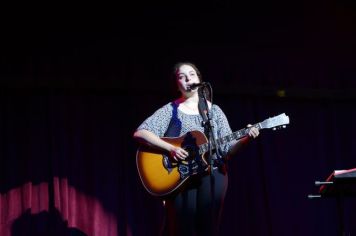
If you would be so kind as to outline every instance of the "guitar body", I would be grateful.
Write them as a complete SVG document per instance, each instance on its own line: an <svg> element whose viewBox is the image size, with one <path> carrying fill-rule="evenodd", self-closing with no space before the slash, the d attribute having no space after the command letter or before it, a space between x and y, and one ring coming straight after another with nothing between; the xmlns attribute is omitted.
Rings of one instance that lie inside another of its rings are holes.
<svg viewBox="0 0 356 236"><path fill-rule="evenodd" d="M208 166L204 156L199 154L198 147L199 145L207 143L208 141L205 135L199 131L192 131L182 136L174 138L170 138L164 137L163 140L175 146L181 147L189 152L189 156L184 162L175 162L171 160L168 153L152 148L145 146L140 146L136 155L136 162L139 175L144 186L150 194L162 197L171 194L186 182L191 175L201 172L202 169L207 170ZM190 171L186 175L185 173L186 168L190 169L201 169L196 171Z"/></svg>

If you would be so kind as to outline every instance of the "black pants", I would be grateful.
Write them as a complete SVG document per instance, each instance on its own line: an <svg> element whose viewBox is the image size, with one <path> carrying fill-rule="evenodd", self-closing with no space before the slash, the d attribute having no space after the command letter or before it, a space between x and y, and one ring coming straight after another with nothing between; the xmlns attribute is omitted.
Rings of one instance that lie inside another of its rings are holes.
<svg viewBox="0 0 356 236"><path fill-rule="evenodd" d="M202 235L206 236L211 235L218 235L218 231L220 222L220 217L228 184L228 176L218 170L214 170L214 174L212 176L208 174L201 176L191 176L188 183L181 192L178 193L165 201L165 209L166 213L161 234L164 236L168 235L171 236L181 235L188 236L193 235L198 236Z"/></svg>

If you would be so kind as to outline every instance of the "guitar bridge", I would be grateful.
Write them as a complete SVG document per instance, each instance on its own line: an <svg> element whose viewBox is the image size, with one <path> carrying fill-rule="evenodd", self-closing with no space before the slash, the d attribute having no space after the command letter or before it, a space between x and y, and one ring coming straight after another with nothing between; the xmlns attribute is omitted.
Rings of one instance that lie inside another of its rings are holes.
<svg viewBox="0 0 356 236"><path fill-rule="evenodd" d="M183 179L184 179L192 175L198 174L204 172L207 166L202 160L200 157L187 161L179 162L178 165L178 171L180 174L180 178Z"/></svg>

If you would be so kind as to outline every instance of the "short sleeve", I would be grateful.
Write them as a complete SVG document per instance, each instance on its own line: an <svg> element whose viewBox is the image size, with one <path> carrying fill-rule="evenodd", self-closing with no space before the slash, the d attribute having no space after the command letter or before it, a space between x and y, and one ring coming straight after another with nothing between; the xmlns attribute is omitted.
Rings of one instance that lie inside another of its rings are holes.
<svg viewBox="0 0 356 236"><path fill-rule="evenodd" d="M214 105L215 109L214 110L215 120L216 118L217 132L218 138L221 138L231 134L232 132L227 118L225 114L218 105ZM221 146L221 150L223 153L223 155L227 155L229 152L231 147L231 143L227 143Z"/></svg>
<svg viewBox="0 0 356 236"><path fill-rule="evenodd" d="M170 104L167 104L159 109L155 112L142 123L137 129L138 130L143 130L141 129L147 130L155 134L160 137L164 136L165 133L169 125L172 114L172 110Z"/></svg>

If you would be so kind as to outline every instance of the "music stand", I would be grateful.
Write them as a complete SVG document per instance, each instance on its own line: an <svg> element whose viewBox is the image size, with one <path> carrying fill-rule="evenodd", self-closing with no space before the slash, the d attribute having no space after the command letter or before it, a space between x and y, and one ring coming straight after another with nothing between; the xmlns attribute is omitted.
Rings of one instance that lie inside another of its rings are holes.
<svg viewBox="0 0 356 236"><path fill-rule="evenodd" d="M344 231L344 220L343 197L356 197L356 168L351 169L343 170L334 170L325 181L315 181L315 185L319 187L318 195L308 195L308 199L321 198L335 198L337 202L337 209L339 217L339 233L343 236L347 234Z"/></svg>

